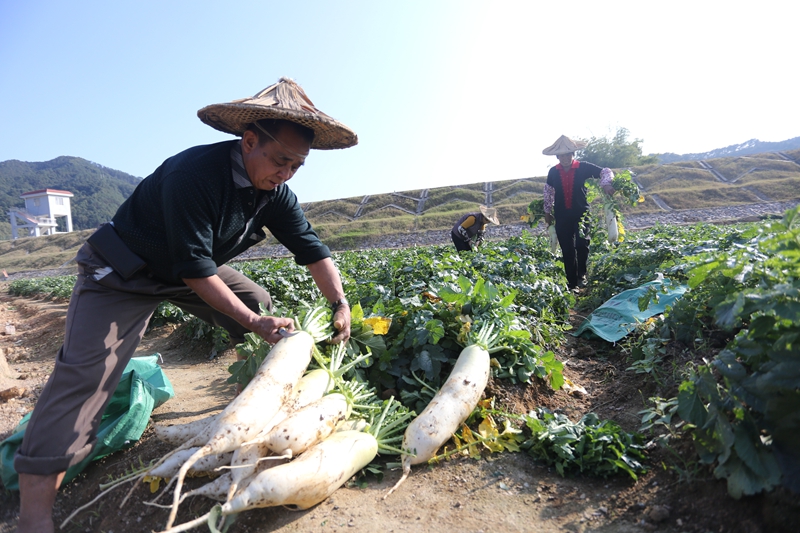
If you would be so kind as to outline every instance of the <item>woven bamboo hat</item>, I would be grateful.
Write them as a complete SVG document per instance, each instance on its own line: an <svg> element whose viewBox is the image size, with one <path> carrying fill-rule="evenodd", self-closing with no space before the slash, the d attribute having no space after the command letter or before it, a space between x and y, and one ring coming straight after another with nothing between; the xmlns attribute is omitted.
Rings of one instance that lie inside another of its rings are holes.
<svg viewBox="0 0 800 533"><path fill-rule="evenodd" d="M496 208L491 208L481 205L480 208L481 213L491 222L499 226L499 220L497 216Z"/></svg>
<svg viewBox="0 0 800 533"><path fill-rule="evenodd" d="M563 135L561 135L554 144L548 147L543 150L543 155L560 155L572 153L587 146L587 143L583 141L574 141Z"/></svg>
<svg viewBox="0 0 800 533"><path fill-rule="evenodd" d="M284 119L300 124L313 130L315 134L311 149L333 149L346 148L356 145L358 141L356 133L348 127L317 109L299 85L291 79L283 77L275 84L264 89L252 97L235 100L231 102L206 106L198 111L198 116L202 122L220 131L241 136L251 123L264 119Z"/></svg>

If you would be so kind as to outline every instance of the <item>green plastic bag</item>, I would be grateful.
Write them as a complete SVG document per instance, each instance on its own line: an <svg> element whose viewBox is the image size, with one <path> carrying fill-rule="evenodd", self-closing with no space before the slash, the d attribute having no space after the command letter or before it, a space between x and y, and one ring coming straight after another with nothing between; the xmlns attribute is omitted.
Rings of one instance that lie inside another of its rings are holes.
<svg viewBox="0 0 800 533"><path fill-rule="evenodd" d="M174 391L168 379L157 363L160 355L156 354L149 356L132 358L126 367L118 385L103 415L97 436L97 442L91 454L80 463L68 468L63 483L70 481L86 468L91 461L99 459L119 450L132 446L141 436L148 425L151 413L157 407L174 396ZM21 420L14 433L0 444L0 478L7 490L19 490L18 477L13 464L14 456L22 441L31 413L27 413Z"/></svg>
<svg viewBox="0 0 800 533"><path fill-rule="evenodd" d="M660 279L643 284L636 288L624 291L616 295L592 312L572 335L576 337L582 335L588 337L597 336L609 342L617 342L635 329L636 325L644 321L648 318L664 312L667 306L672 306L689 288L684 285L673 286L669 279ZM658 302L652 301L644 311L639 310L638 299L645 295L650 287L654 287L660 290Z"/></svg>

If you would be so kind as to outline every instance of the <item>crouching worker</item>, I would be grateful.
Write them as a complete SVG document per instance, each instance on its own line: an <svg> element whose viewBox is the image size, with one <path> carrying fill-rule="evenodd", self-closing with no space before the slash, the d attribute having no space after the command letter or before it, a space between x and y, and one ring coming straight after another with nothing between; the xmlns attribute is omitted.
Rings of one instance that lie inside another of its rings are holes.
<svg viewBox="0 0 800 533"><path fill-rule="evenodd" d="M294 329L291 318L260 315L259 303L271 309L270 295L261 287L224 263L265 238L264 226L295 256L296 263L306 266L319 289L334 308L334 322L342 325L331 341L346 341L350 334L350 311L330 251L320 240L305 217L296 197L286 184L302 166L311 149L334 149L355 146L358 137L352 130L316 109L301 88L294 81L284 78L253 97L205 107L198 112L199 119L216 129L240 138L191 148L170 158L140 183L118 210L111 224L103 225L76 254L79 272L69 305L64 342L56 358L55 367L35 407L14 464L19 476L21 499L18 532L53 532L52 507L65 471L91 454L102 415L126 366L141 340L149 319L161 301L167 301L216 326L227 329L233 342L242 342L247 332L254 332L271 344L280 340L279 328Z"/></svg>
<svg viewBox="0 0 800 533"><path fill-rule="evenodd" d="M451 230L451 236L457 251L469 251L479 248L482 244L484 239L486 227L490 222L494 224L499 225L496 209L480 206L480 211L467 214L461 217Z"/></svg>

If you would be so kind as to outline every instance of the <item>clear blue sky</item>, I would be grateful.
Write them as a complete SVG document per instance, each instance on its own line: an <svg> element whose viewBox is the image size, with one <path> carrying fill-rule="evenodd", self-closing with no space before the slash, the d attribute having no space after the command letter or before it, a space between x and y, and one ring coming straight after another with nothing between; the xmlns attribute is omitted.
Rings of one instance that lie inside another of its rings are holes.
<svg viewBox="0 0 800 533"><path fill-rule="evenodd" d="M348 150L314 151L290 185L302 202L370 194L544 175L556 158L540 155L561 133L573 137L604 136L623 126L643 142L644 152L701 152L748 140L779 141L800 135L800 108L796 78L798 5L784 0L738 1L598 2L427 0L292 1L124 0L107 1L0 0L0 160L46 161L62 155L76 156L144 178L166 158L188 147L232 138L201 123L195 114L202 106L252 95L284 76L295 78L320 109L356 130L361 143Z"/></svg>

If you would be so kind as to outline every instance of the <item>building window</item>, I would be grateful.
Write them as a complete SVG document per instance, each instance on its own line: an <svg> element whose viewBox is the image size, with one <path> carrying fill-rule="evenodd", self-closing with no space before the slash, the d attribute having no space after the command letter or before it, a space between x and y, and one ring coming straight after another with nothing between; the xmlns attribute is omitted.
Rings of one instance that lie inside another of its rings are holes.
<svg viewBox="0 0 800 533"><path fill-rule="evenodd" d="M55 202L56 200L56 205L64 205L64 198L62 197L56 197Z"/></svg>
<svg viewBox="0 0 800 533"><path fill-rule="evenodd" d="M40 198L34 198L34 206L38 207L39 205L40 207Z"/></svg>

